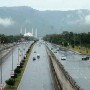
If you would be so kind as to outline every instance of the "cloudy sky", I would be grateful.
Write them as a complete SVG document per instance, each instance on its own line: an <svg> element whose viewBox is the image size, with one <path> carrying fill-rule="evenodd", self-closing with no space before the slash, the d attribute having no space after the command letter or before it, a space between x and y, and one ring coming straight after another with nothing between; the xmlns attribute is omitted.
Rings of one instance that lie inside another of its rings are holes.
<svg viewBox="0 0 90 90"><path fill-rule="evenodd" d="M29 6L35 9L42 10L64 10L79 9L90 9L90 0L0 0L0 7L5 6Z"/></svg>

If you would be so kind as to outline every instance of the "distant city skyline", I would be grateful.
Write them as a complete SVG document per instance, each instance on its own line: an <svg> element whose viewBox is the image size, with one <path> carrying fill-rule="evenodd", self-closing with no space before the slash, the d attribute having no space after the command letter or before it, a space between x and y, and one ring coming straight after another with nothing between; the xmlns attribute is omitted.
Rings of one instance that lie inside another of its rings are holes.
<svg viewBox="0 0 90 90"><path fill-rule="evenodd" d="M0 0L0 7L4 7L4 6L8 7L17 6L28 6L38 10L44 11L42 10L68 10L83 9L90 9L90 0Z"/></svg>

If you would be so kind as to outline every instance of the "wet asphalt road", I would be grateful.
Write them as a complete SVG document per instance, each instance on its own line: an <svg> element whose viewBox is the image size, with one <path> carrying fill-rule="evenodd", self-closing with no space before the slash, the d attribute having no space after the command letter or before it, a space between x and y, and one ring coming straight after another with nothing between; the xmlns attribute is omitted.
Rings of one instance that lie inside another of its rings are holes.
<svg viewBox="0 0 90 90"><path fill-rule="evenodd" d="M51 49L53 46L53 50L52 51L55 55L59 61L64 67L65 69L69 74L76 82L81 88L81 89L86 90L90 90L90 59L86 61L82 61L82 57L86 56L85 55L81 55L72 51L61 48L60 48L58 52L57 49L58 51L58 46L56 45L50 44L49 42L48 47ZM66 57L66 60L61 60L61 57L64 56Z"/></svg>
<svg viewBox="0 0 90 90"><path fill-rule="evenodd" d="M10 74L12 69L12 51L2 59L2 82L5 86L5 81L10 78ZM17 65L18 61L18 47L16 46L13 50L13 69L15 69ZM19 51L19 60L20 62L22 58L22 54L23 56L25 52L27 50L31 43L26 43L28 44L20 44L19 47L20 50L23 50L23 53ZM1 60L0 62L0 83L1 81ZM25 50L23 49L24 47L25 49ZM20 57L20 55L21 55L21 56Z"/></svg>
<svg viewBox="0 0 90 90"><path fill-rule="evenodd" d="M19 90L54 90L53 82L50 71L48 57L46 51L45 46L44 44L40 44L39 42L37 43L36 43L33 49L31 54L27 65L23 76L19 86L18 89ZM40 54L40 58L38 60L37 57L37 53L38 54ZM33 61L33 57L35 57L36 59L35 61ZM33 52L36 51L36 53Z"/></svg>

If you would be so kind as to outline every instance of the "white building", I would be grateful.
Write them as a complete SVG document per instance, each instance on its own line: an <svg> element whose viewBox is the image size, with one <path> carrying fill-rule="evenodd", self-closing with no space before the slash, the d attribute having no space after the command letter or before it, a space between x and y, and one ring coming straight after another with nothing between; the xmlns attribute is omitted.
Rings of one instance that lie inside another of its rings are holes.
<svg viewBox="0 0 90 90"><path fill-rule="evenodd" d="M28 32L29 33L25 33L24 36L33 36L32 33Z"/></svg>
<svg viewBox="0 0 90 90"><path fill-rule="evenodd" d="M30 32L26 32L26 27L25 30L24 36L28 36L37 38L38 37L37 34L37 27L35 33L35 34L34 36L33 27L32 29L32 33ZM22 33L22 30L21 31Z"/></svg>
<svg viewBox="0 0 90 90"><path fill-rule="evenodd" d="M32 28L32 33L28 32L26 32L26 27L25 30L24 36L33 36L33 30Z"/></svg>

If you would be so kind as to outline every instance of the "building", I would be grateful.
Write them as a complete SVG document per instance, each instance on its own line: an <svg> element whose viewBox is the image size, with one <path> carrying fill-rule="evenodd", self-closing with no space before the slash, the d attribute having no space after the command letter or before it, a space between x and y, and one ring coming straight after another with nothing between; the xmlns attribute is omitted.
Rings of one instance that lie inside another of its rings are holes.
<svg viewBox="0 0 90 90"><path fill-rule="evenodd" d="M26 32L26 27L25 30L24 36L31 36L32 38L33 34L33 30L32 28L32 33L30 32Z"/></svg>

